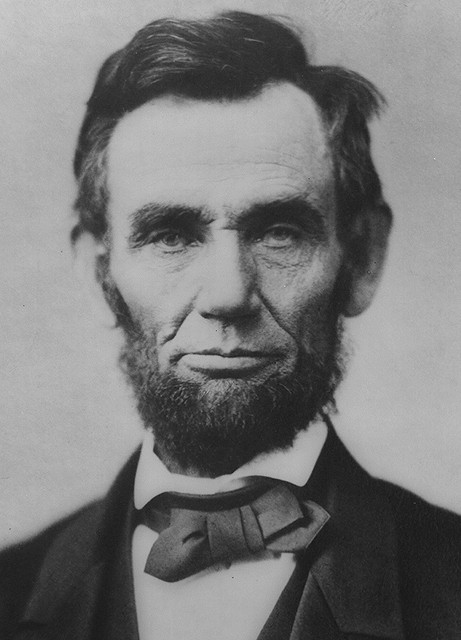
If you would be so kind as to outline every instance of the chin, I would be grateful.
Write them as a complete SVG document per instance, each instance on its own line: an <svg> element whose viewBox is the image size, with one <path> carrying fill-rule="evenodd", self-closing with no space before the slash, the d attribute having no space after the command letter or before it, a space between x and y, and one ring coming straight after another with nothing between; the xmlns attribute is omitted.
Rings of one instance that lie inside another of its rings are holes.
<svg viewBox="0 0 461 640"><path fill-rule="evenodd" d="M142 357L146 353L127 348L123 357L124 370L136 394L139 413L146 428L153 431L158 449L181 469L192 469L200 474L213 477L232 472L258 455L290 447L297 434L308 426L325 406L332 402L333 392L340 378L336 360L323 364L307 354L300 355L295 369L289 374L275 372L261 380L250 377L232 377L212 378L201 376L192 380L183 378L172 371L162 375L154 368L152 359L147 361Z"/></svg>
<svg viewBox="0 0 461 640"><path fill-rule="evenodd" d="M330 318L321 332L325 346L320 353L309 353L299 344L296 361L291 364L291 356L265 362L255 358L257 367L246 366L253 361L245 354L241 361L229 363L234 369L231 373L228 366L211 367L215 359L199 361L198 371L195 359L173 362L167 372L162 372L153 336L145 331L133 331L125 329L125 339L120 358L120 364L135 394L140 416L146 428L154 433L157 448L181 469L193 469L200 474L212 477L232 472L259 454L289 448L300 431L306 429L320 412L334 405L334 392L342 377L343 367L341 327L339 318ZM331 340L325 340L327 332Z"/></svg>

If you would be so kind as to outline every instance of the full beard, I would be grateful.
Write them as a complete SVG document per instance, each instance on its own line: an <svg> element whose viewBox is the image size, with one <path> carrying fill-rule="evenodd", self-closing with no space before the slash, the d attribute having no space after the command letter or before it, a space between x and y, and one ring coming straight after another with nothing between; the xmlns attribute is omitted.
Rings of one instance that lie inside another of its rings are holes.
<svg viewBox="0 0 461 640"><path fill-rule="evenodd" d="M330 351L321 358L300 350L295 369L288 375L274 375L262 382L239 378L208 380L202 383L178 378L173 373L159 374L154 339L143 333L126 333L126 340L120 358L121 366L135 393L139 413L146 428L153 431L157 451L167 465L186 472L212 477L230 473L259 454L289 447L299 432L303 430L324 410L334 407L333 394L342 377L341 333L339 322Z"/></svg>
<svg viewBox="0 0 461 640"><path fill-rule="evenodd" d="M157 451L168 467L203 476L214 477L232 472L258 455L290 447L299 432L308 428L309 424L325 411L335 410L334 393L342 379L344 367L343 330L342 320L335 304L328 308L322 322L316 322L322 345L322 350L309 352L299 343L296 367L288 374L273 375L262 382L243 378L211 379L202 383L183 379L170 372L160 374L154 335L133 319L125 302L116 287L102 279L106 297L115 314L118 324L124 331L125 339L120 356L120 365L135 394L139 413L145 427L153 432Z"/></svg>

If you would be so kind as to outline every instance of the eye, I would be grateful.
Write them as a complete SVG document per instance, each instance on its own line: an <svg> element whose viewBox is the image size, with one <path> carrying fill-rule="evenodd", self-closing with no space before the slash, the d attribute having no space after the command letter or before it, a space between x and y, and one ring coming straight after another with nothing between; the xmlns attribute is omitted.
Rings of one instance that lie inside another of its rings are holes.
<svg viewBox="0 0 461 640"><path fill-rule="evenodd" d="M150 238L150 244L155 245L164 251L171 252L181 251L190 245L194 243L194 239L183 231L175 229L168 229L166 230L157 232Z"/></svg>
<svg viewBox="0 0 461 640"><path fill-rule="evenodd" d="M186 239L183 235L176 231L168 231L163 233L157 241L159 241L165 245L169 247L177 247L178 245L182 245L186 243Z"/></svg>
<svg viewBox="0 0 461 640"><path fill-rule="evenodd" d="M300 229L293 225L281 224L277 224L270 227L263 232L260 237L260 242L266 246L272 248L283 248L291 246L299 240L301 234Z"/></svg>

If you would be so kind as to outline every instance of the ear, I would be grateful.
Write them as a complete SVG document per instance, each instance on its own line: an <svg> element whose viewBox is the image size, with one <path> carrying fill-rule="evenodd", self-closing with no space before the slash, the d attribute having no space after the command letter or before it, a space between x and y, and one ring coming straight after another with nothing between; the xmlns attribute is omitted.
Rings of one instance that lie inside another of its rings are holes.
<svg viewBox="0 0 461 640"><path fill-rule="evenodd" d="M346 250L349 292L343 311L343 316L350 317L358 315L368 308L374 296L381 278L387 253L388 240L392 224L392 215L388 206L384 204L372 210L365 211L357 217L347 251Z"/></svg>
<svg viewBox="0 0 461 640"><path fill-rule="evenodd" d="M82 232L75 241L74 246L74 252L75 266L77 274L88 294L96 318L104 325L110 327L114 327L116 323L113 313L105 299L102 286L102 280L104 276L104 270L108 269L109 259L109 249L103 240L98 240L90 232Z"/></svg>

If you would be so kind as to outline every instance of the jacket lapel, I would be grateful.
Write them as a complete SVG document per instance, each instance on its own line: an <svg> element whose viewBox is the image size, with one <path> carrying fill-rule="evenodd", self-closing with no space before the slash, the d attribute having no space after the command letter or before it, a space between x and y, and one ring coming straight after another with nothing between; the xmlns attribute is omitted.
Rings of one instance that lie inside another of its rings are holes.
<svg viewBox="0 0 461 640"><path fill-rule="evenodd" d="M322 533L309 549L298 571L294 574L261 635L260 639L320 640L365 640L369 639L404 640L399 599L396 547L393 519L385 495L377 494L376 483L354 463L332 430L308 486L309 496L330 512L331 518ZM134 455L119 477L106 501L94 505L83 512L57 538L48 555L30 600L16 640L138 640L130 557L130 545L133 522L132 494L134 474L138 456Z"/></svg>
<svg viewBox="0 0 461 640"><path fill-rule="evenodd" d="M16 636L14 640L123 640L138 640L130 557L131 538L134 510L132 504L133 480L139 454L135 454L118 477L106 500L95 503L80 513L56 538L46 557Z"/></svg>
<svg viewBox="0 0 461 640"><path fill-rule="evenodd" d="M309 494L330 513L331 518L321 535L308 551L306 562L310 569L295 619L290 640L353 638L368 639L404 640L400 602L396 542L393 517L385 495L377 492L377 485L350 457L331 429L329 438L308 486Z"/></svg>

